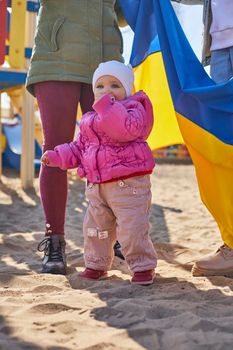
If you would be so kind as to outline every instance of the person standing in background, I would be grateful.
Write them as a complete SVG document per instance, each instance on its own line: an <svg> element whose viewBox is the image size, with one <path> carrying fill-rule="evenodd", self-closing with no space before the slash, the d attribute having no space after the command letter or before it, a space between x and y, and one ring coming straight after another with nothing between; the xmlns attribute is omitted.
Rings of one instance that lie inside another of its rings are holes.
<svg viewBox="0 0 233 350"><path fill-rule="evenodd" d="M121 33L118 26L117 14L120 9L117 0L90 0L86 1L76 0L58 0L41 0L35 37L35 42L26 82L26 86L29 92L34 95L37 99L41 117L43 134L43 153L48 149L52 149L58 144L71 142L73 140L76 122L77 108L79 103L83 114L90 111L94 100L91 82L93 73L101 61L116 60L122 62L123 42ZM43 273L66 274L65 236L64 238L65 211L67 198L67 172L58 168L50 168L42 165L40 172L40 190L41 200L45 216L45 238L38 246L38 251L44 251L42 269ZM115 254L121 256L120 248L118 244L115 248Z"/></svg>
<svg viewBox="0 0 233 350"><path fill-rule="evenodd" d="M222 83L226 82L233 77L233 0L171 0L176 2L190 5L203 4L203 16L204 30L203 39L202 62L204 66L210 64L210 77L217 83ZM229 237L228 242L224 241L222 246L215 253L196 261L191 272L195 276L208 276L212 275L229 276L233 276L233 232L229 232Z"/></svg>

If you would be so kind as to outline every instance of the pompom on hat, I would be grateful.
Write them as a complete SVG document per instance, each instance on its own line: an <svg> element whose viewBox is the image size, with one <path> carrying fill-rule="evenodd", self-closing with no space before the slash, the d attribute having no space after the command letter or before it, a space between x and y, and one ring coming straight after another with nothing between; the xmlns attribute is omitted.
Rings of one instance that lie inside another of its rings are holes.
<svg viewBox="0 0 233 350"><path fill-rule="evenodd" d="M92 85L94 89L97 80L101 77L105 75L108 75L113 76L119 80L123 86L126 92L127 97L128 97L132 94L132 90L134 81L134 76L133 72L132 67L130 64L126 65L125 64L118 61L112 60L113 61L109 61L102 63L101 62L93 74Z"/></svg>

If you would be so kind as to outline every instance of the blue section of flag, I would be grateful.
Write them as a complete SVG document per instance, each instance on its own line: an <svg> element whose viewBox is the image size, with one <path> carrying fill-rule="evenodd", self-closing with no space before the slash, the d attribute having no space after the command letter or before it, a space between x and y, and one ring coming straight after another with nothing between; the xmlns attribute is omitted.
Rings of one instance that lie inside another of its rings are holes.
<svg viewBox="0 0 233 350"><path fill-rule="evenodd" d="M142 63L147 56L160 50L159 42L156 28L154 10L153 1L149 0L120 0L120 4L122 8L125 17L128 23L135 34L135 40L134 40L130 60L131 66L135 67Z"/></svg>

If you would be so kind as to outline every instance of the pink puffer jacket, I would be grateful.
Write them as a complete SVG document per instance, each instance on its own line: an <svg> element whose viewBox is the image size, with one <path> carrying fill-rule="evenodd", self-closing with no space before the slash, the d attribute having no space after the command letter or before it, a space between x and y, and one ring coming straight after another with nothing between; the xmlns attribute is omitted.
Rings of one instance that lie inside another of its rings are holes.
<svg viewBox="0 0 233 350"><path fill-rule="evenodd" d="M94 110L83 115L80 125L80 132L76 141L55 147L54 151L48 151L49 166L65 169L74 168L78 167L78 173L80 177L86 177L90 183L99 183L128 176L135 173L151 172L155 164L152 153L146 141L151 131L153 124L153 111L151 103L149 99L144 92L140 91L125 100L119 101L113 100L109 94L105 95L92 106Z"/></svg>

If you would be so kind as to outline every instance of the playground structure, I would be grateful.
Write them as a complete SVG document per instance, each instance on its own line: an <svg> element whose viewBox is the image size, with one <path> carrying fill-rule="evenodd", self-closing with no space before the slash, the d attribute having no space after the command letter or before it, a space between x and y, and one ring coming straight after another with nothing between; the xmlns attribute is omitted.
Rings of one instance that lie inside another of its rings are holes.
<svg viewBox="0 0 233 350"><path fill-rule="evenodd" d="M12 110L11 114L17 113L22 117L22 122L18 132L21 132L21 143L20 172L22 187L25 189L33 186L35 167L34 161L35 155L35 100L26 90L24 86L33 44L37 13L39 8L39 1L14 0L10 1L4 0L0 0L0 21L1 25L0 38L0 95L5 92L10 98L10 102ZM2 173L2 152L4 145L4 139L1 134L2 126L0 125L0 135L1 139L0 150L0 176ZM1 113L0 115L0 122L1 124Z"/></svg>

